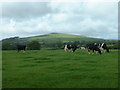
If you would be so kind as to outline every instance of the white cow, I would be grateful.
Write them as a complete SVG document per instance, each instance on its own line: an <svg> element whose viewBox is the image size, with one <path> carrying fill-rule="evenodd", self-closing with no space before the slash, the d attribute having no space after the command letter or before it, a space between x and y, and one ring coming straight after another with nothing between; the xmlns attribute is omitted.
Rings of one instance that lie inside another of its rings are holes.
<svg viewBox="0 0 120 90"><path fill-rule="evenodd" d="M85 47L80 47L81 50L85 50Z"/></svg>

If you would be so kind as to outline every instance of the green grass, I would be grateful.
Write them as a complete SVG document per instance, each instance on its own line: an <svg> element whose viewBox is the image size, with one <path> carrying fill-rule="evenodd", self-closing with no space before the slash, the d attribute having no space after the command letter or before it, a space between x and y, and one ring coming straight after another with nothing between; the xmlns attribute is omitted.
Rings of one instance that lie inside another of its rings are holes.
<svg viewBox="0 0 120 90"><path fill-rule="evenodd" d="M112 50L109 54L105 53L101 55L97 54L90 55L85 51L78 50L74 53L70 52L65 52L62 50L40 50L38 51L26 51L25 53L21 52L17 53L16 51L3 51L3 77L3 83L2 81L3 88L117 88L118 86L118 57L117 50Z"/></svg>

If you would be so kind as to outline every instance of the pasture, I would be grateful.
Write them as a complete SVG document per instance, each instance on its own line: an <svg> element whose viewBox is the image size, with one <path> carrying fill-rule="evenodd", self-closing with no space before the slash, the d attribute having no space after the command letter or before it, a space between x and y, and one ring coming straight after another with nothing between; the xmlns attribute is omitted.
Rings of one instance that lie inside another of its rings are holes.
<svg viewBox="0 0 120 90"><path fill-rule="evenodd" d="M62 50L36 50L32 51L21 52L13 51L3 51L2 54L2 65L3 75L2 79L3 79L2 83L2 87L5 88L117 88L118 86L118 52L117 50L113 50L112 49L110 53L104 53L101 55L97 54L93 54L89 55L86 51L82 50L78 50L74 53L70 52L65 52Z"/></svg>

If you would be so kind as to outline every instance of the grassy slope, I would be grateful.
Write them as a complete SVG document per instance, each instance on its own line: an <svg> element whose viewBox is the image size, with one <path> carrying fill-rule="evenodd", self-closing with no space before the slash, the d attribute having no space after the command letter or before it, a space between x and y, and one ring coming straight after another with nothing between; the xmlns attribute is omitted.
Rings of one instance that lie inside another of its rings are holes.
<svg viewBox="0 0 120 90"><path fill-rule="evenodd" d="M83 38L87 38L87 37L75 35L68 34L58 33L53 34L55 33L52 33L44 35L33 37L27 37L31 39L35 39L48 38L76 38L80 37Z"/></svg>
<svg viewBox="0 0 120 90"><path fill-rule="evenodd" d="M26 53L20 52L21 53L16 53L16 51L3 51L3 88L115 88L119 86L117 86L118 76L118 58L117 51L114 50L109 53L105 53L101 55L96 54L94 55L89 55L84 51L76 51L75 53L69 52L65 52L62 50L52 50L54 51L48 50L41 50L39 51L27 51Z"/></svg>
<svg viewBox="0 0 120 90"><path fill-rule="evenodd" d="M92 38L83 36L73 35L69 34L57 33L52 33L48 34L39 36L24 38L22 39L33 40L45 41L49 41L47 42L51 41L49 42L60 41L58 40L64 41L64 42L73 40L74 41L78 41L82 40L86 41L97 40L101 40L103 39Z"/></svg>

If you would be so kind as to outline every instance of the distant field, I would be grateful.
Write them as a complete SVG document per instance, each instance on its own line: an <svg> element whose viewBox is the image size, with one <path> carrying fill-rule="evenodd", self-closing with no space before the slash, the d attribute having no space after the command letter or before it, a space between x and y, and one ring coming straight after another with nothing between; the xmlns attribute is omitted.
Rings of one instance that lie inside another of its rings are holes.
<svg viewBox="0 0 120 90"><path fill-rule="evenodd" d="M70 52L65 52L62 50L38 50L34 51L26 51L25 53L21 52L17 53L17 51L3 51L3 61L2 59L3 65L3 83L2 81L3 88L117 88L118 86L118 54L117 50L113 50L109 53L105 53L101 55L97 54L90 55L85 51L83 51L79 50L74 53Z"/></svg>

